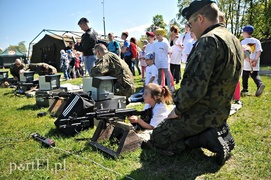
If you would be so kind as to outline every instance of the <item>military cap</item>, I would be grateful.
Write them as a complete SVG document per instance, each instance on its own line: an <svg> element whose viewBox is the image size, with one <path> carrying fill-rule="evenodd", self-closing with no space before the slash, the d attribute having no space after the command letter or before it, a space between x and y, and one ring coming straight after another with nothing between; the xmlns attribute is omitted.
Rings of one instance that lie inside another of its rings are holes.
<svg viewBox="0 0 271 180"><path fill-rule="evenodd" d="M185 19L189 20L189 19L191 16L193 14L203 7L207 5L207 4L216 3L216 0L194 0L194 1L190 3L190 5L182 10L182 15Z"/></svg>

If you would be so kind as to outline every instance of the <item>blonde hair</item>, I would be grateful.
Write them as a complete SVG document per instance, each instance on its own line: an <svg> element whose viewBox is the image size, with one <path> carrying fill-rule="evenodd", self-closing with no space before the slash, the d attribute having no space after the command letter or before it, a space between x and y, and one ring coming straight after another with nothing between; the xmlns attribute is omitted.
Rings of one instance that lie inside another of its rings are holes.
<svg viewBox="0 0 271 180"><path fill-rule="evenodd" d="M173 102L171 93L168 88L169 87L163 86L163 87L157 84L153 83L150 83L145 86L145 89L149 89L151 93L151 97L154 99L155 95L157 97L156 102L159 103L161 102L165 104L172 104L172 102Z"/></svg>

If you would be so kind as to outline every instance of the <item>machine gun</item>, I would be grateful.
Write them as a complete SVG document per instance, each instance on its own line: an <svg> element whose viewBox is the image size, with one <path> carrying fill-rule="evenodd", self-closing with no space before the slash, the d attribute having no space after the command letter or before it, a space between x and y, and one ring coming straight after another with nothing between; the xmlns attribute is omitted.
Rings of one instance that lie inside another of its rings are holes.
<svg viewBox="0 0 271 180"><path fill-rule="evenodd" d="M143 111L138 111L134 109L109 109L99 110L94 112L88 113L83 117L70 117L66 119L60 119L59 124L59 129L74 128L74 129L79 126L83 129L87 127L94 127L94 118L100 121L93 135L90 139L90 144L91 146L100 150L114 158L119 157L121 152L133 150L140 147L142 142L141 138L138 137L135 132L135 127L129 123L123 122L127 116L140 115L143 120L148 123L150 122L152 115L152 109L150 108ZM115 151L102 145L98 143L98 139L100 140L105 138L109 137L110 143L114 142L118 144L117 150ZM111 126L107 126L107 124L113 125L113 131ZM110 137L108 135L111 133Z"/></svg>
<svg viewBox="0 0 271 180"><path fill-rule="evenodd" d="M87 113L85 116L81 117L76 117L76 115L70 117L65 119L60 119L59 122L59 129L72 127L76 127L80 126L83 128L87 126L93 128L94 126L94 119L106 121L104 122L109 123L117 121L124 121L127 116L138 115L142 116L141 118L145 120L148 124L150 122L151 116L151 112L149 109L142 111L138 111L134 109L102 109L94 112ZM107 128L104 125L103 129Z"/></svg>

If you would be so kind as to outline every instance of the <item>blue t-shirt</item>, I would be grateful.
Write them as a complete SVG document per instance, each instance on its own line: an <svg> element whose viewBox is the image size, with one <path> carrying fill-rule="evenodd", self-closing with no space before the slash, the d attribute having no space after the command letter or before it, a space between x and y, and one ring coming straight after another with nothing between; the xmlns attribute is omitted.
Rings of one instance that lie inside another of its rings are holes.
<svg viewBox="0 0 271 180"><path fill-rule="evenodd" d="M127 47L127 49L125 53L123 54L125 58L126 57L131 55L130 48L130 42L126 40L125 39L123 47Z"/></svg>
<svg viewBox="0 0 271 180"><path fill-rule="evenodd" d="M109 42L108 45L108 49L109 51L118 55L120 48L120 44L116 41L111 41L113 42Z"/></svg>

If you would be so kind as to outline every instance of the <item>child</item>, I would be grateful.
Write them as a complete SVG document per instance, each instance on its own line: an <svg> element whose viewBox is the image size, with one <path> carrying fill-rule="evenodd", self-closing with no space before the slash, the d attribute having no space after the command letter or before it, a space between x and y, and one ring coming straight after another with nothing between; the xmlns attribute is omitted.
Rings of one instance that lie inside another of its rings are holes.
<svg viewBox="0 0 271 180"><path fill-rule="evenodd" d="M181 72L181 59L182 51L180 47L175 44L175 42L178 38L180 36L176 35L174 40L173 41L173 46L171 47L170 60L170 70L173 76L176 81L176 84L178 84L181 78L180 74Z"/></svg>
<svg viewBox="0 0 271 180"><path fill-rule="evenodd" d="M157 41L154 45L154 52L155 60L155 64L158 69L158 82L161 86L162 80L162 72L164 71L167 84L169 88L173 91L174 87L175 86L171 86L171 81L168 66L169 68L169 60L168 55L170 47L168 42L164 41L164 37L166 33L166 31L165 30L160 28L155 31L156 33Z"/></svg>
<svg viewBox="0 0 271 180"><path fill-rule="evenodd" d="M145 52L146 46L145 44L142 48L142 50L140 54L139 55L140 63L142 71L142 82L145 77L146 68L147 64L146 65L145 57L146 53Z"/></svg>
<svg viewBox="0 0 271 180"><path fill-rule="evenodd" d="M146 74L145 85L150 84L148 83L153 83L158 84L158 70L156 66L154 64L153 54L149 53L147 55L146 53L145 60L147 65L146 70Z"/></svg>
<svg viewBox="0 0 271 180"><path fill-rule="evenodd" d="M171 104L172 102L172 97L170 92L168 88L166 87L162 87L158 84L150 83L145 86L143 98L144 98L144 102L148 104L148 105L143 108L145 109L152 108L152 116L149 124L140 118L136 116L130 116L129 119L131 123L137 123L142 127L148 130L152 130L166 118L167 118L169 113L170 113L170 109L168 109L167 104ZM138 135L141 137L145 140L148 140L150 137L150 133L153 131L146 131L146 133L140 134Z"/></svg>
<svg viewBox="0 0 271 180"><path fill-rule="evenodd" d="M262 50L261 44L259 40L251 36L254 31L254 27L250 25L248 25L243 28L243 36L245 39L241 41L241 43L244 47L244 45L250 46L251 50L251 52L250 57L245 59L244 62L243 72L242 77L243 91L242 89L241 93L244 94L248 93L248 80L249 76L251 76L257 86L257 90L255 94L256 97L260 96L263 92L265 86L260 77L259 74L260 57Z"/></svg>
<svg viewBox="0 0 271 180"><path fill-rule="evenodd" d="M147 54L146 54L144 58L146 62L147 66L146 71L146 76L144 85L146 85L150 83L153 83L158 84L158 70L156 66L154 65L153 58L153 54L149 53ZM140 92L133 94L129 97L129 101L132 102L143 102L144 100L143 101L144 87Z"/></svg>

